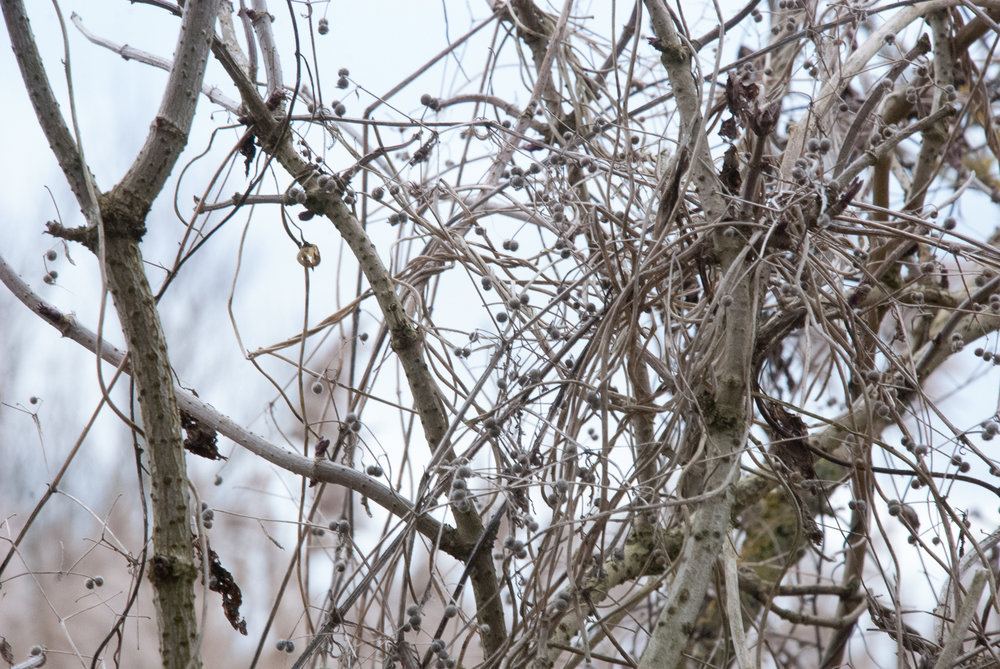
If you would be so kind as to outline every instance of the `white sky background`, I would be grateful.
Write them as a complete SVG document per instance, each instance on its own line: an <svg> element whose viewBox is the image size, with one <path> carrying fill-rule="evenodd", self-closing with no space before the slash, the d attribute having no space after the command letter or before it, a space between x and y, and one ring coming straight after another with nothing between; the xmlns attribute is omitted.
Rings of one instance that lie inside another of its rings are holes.
<svg viewBox="0 0 1000 669"><path fill-rule="evenodd" d="M0 518L28 512L61 462L100 399L94 357L32 314L4 290L0 292ZM45 186L51 189L65 225L80 225L83 220L34 117L9 47L0 51L0 80L4 85L0 131L0 252L42 296L93 329L98 324L99 273L91 252L76 245L68 247L75 264L67 262L62 243L44 234L44 222L57 216ZM80 125L87 160L102 191L114 185L134 158L158 106L166 73L115 55L86 41L68 21L72 11L80 14L89 30L103 37L165 57L173 51L179 20L156 8L124 1L61 2L67 26ZM187 266L161 306L173 363L183 384L195 388L206 401L260 433L281 441L262 413L275 390L243 360L225 309L237 262L237 247L248 217L241 212ZM348 67L353 81L380 94L432 57L446 42L442 16L447 13L452 41L470 28L470 8L477 22L487 15L484 2L380 1L317 4L317 14L329 18L330 34L316 37L327 100L344 99L350 117L358 115L371 99L335 89L336 69ZM234 303L245 344L250 350L293 335L301 329L303 274L272 206L254 215ZM65 486L102 515L110 504L100 487L110 476L121 476L129 490L134 490L132 453L117 419L104 410ZM151 216L142 252L151 263L172 264L181 227L172 210L172 189L184 164L205 148L211 131L227 120L224 111L209 119L207 111L214 106L203 96L188 147ZM954 423L969 428L997 410L997 374L979 375L971 365L943 369L935 387L950 387L953 379L979 378L976 384L942 404ZM314 323L340 306L335 291L337 241L331 227L302 225L324 252L324 264L313 274L310 312ZM64 47L50 2L29 2L34 31L65 117L69 118L64 75L59 66ZM420 94L460 93L464 76L452 57L391 101L406 114L423 115ZM248 484L268 480L269 465L236 452L222 473ZM196 164L182 185L177 201L184 215L217 163L210 159ZM294 80L286 5L271 2L286 82ZM491 32L489 28L458 53L475 90ZM628 17L630 3L618 2L617 17L610 16L614 3L594 1L595 31L618 30ZM516 67L498 70L494 85L521 91ZM45 251L55 248L60 257L47 267L60 273L56 286L43 285ZM189 457L194 474L210 481L220 466ZM104 336L118 346L122 340L109 301ZM959 222L992 220L996 208L984 208L982 217L965 208ZM968 499L996 520L997 500ZM211 60L206 83L223 85L225 77ZM233 130L221 132L217 146L228 148L238 137ZM59 512L86 519L88 515L69 504L59 503ZM469 319L464 296L455 300L456 318ZM240 164L226 193L245 186ZM152 268L149 273L155 291L163 273ZM0 633L9 609L0 598ZM84 525L80 535L93 536L95 524ZM474 315L489 329L485 309ZM282 382L290 378L286 369L275 367ZM114 396L122 408L128 404L120 390ZM30 412L37 412L42 432L37 431ZM377 433L377 413L366 417ZM353 284L344 287L341 298L353 294ZM267 516L267 506L246 512ZM267 180L263 192L276 191ZM247 592L247 602L262 594Z"/></svg>

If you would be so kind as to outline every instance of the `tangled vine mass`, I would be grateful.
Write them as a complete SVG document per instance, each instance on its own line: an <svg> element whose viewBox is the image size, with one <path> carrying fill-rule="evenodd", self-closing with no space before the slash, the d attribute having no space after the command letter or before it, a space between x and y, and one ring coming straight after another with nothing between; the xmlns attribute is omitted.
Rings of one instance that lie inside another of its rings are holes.
<svg viewBox="0 0 1000 669"><path fill-rule="evenodd" d="M50 239L92 250L122 327L125 348L119 351L24 284L4 262L3 281L38 316L116 367L135 385L132 400L114 411L139 465L129 487L146 513L119 520L138 534L105 556L105 571L121 571L122 597L100 613L96 638L7 639L52 660L56 649L102 667L155 634L163 667L191 667L229 656L250 666L479 667L1000 667L997 639L1000 461L996 454L1000 259L995 213L1000 202L997 45L1000 5L991 0L895 2L789 0L696 6L653 0L613 3L500 1L425 10L435 54L419 64L371 38L367 46L392 74L329 64L350 60L337 40L360 30L348 9L323 2L148 2L142 17L183 28L172 61L92 31L83 14L66 23L91 51L121 54L123 68L158 67L171 73L159 111L129 172L116 184L100 183L87 166L77 123L55 104L56 63L42 63L20 0L1 1L24 86L81 213L48 223ZM269 420L244 425L213 408L213 397L184 385L184 363L166 353L178 323L161 298L195 289L194 265L211 253L242 258L256 242L291 260L253 311L285 319L285 339L246 338L254 317L233 302L246 270L230 274L229 317L235 336L204 341L203 347L236 347L241 371L267 380L264 394L242 400ZM49 541L36 511L61 500L60 482L4 522L3 591L31 572L54 592L65 587L19 556L26 544ZM246 490L204 477L201 456L228 472L267 469L252 485L278 499L248 512ZM165 253L142 240L171 219L182 222ZM154 620L130 623L151 599ZM229 622L206 635L202 616Z"/></svg>

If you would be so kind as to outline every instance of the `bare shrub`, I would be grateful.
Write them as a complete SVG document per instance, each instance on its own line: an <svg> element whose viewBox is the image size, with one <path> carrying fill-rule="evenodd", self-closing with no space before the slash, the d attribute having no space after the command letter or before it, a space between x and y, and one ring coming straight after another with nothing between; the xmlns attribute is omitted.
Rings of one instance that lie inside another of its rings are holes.
<svg viewBox="0 0 1000 669"><path fill-rule="evenodd" d="M713 9L663 3L494 2L423 17L438 54L418 63L344 8L317 2L277 3L155 2L159 23L184 26L172 61L141 52L143 37L98 35L76 14L69 29L131 61L121 67L161 67L170 73L159 112L127 175L104 191L88 169L76 116L61 112L23 13L21 0L1 0L8 30L36 115L83 214L47 224L48 235L93 252L127 346L120 351L26 285L4 261L1 279L34 313L117 368L133 385L133 402L102 404L134 443L138 476L118 478L103 496L126 491L148 508L148 531L116 537L108 519L98 546L124 595L91 631L44 639L49 661L64 651L93 666L115 662L125 637L153 638L153 623L130 625L142 584L150 583L162 666L193 667L231 657L254 666L547 667L604 666L888 666L996 666L997 463L988 444L1000 431L995 405L1000 264L991 217L998 199L995 47L998 6L945 0L876 4L787 0ZM35 520L44 505L64 502L63 469L7 529L3 588L30 575L50 594L64 588L22 547L56 541L71 529ZM218 375L267 380L240 401L269 420L250 426L223 416L206 390L191 391L172 351L187 345L209 359L234 352L244 359ZM204 317L229 320L234 337L203 336L185 345L186 318L160 301L175 294L221 298L202 306ZM373 58L396 79L387 90L333 60L347 32L365 34ZM200 282L193 265L236 256L241 264L225 281ZM171 216L181 222L166 253L139 242ZM18 654L41 640L16 638Z"/></svg>

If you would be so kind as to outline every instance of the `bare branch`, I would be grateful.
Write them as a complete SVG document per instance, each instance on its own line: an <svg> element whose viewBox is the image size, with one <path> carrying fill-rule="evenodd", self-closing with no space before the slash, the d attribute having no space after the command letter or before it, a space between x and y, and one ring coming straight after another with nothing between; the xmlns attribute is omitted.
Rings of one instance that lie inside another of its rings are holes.
<svg viewBox="0 0 1000 669"><path fill-rule="evenodd" d="M118 44L108 39L96 35L85 27L81 16L73 12L71 19L76 28L93 44L100 46L120 55L125 60L132 60L167 71L171 71L173 67L173 61L141 50L127 44ZM205 83L202 87L202 92L209 100L233 113L238 113L239 104L223 94L221 90Z"/></svg>

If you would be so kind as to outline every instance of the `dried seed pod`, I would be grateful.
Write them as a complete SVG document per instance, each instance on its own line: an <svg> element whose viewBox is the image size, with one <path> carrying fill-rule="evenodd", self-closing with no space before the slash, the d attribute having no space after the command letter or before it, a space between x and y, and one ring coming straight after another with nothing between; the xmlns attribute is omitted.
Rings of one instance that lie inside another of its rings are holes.
<svg viewBox="0 0 1000 669"><path fill-rule="evenodd" d="M310 268L314 268L320 264L321 258L319 250L317 246L312 244L304 244L299 250L297 254L297 260L302 267Z"/></svg>

